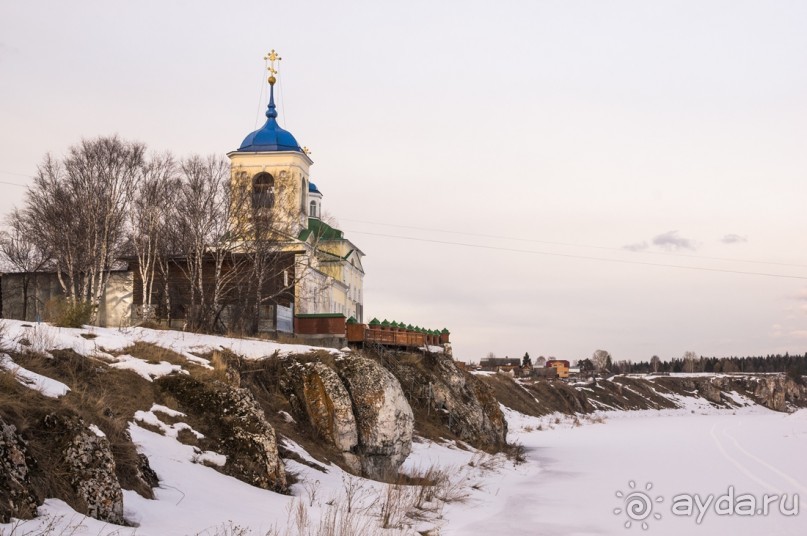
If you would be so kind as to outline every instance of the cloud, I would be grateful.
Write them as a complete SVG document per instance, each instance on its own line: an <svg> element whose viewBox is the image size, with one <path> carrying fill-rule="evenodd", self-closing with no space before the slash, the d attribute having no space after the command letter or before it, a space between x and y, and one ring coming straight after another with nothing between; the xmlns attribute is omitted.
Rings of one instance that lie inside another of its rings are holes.
<svg viewBox="0 0 807 536"><path fill-rule="evenodd" d="M789 333L790 336L797 339L807 339L807 330L794 330Z"/></svg>
<svg viewBox="0 0 807 536"><path fill-rule="evenodd" d="M727 234L722 237L720 241L725 244L730 244L743 243L748 241L747 237L735 234Z"/></svg>
<svg viewBox="0 0 807 536"><path fill-rule="evenodd" d="M623 246L625 250L637 252L646 250L649 246L646 241L640 242Z"/></svg>
<svg viewBox="0 0 807 536"><path fill-rule="evenodd" d="M678 231L670 231L653 237L652 243L657 246L670 251L685 249L692 250L697 250L697 244L693 240L682 237L678 235Z"/></svg>

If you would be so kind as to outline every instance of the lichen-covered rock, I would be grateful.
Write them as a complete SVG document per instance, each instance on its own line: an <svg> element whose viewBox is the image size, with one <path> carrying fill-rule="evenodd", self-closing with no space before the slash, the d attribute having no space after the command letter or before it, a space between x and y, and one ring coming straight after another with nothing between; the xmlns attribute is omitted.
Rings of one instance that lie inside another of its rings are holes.
<svg viewBox="0 0 807 536"><path fill-rule="evenodd" d="M707 400L715 404L723 404L723 398L721 388L715 382L709 381L702 381L698 386L698 393Z"/></svg>
<svg viewBox="0 0 807 536"><path fill-rule="evenodd" d="M80 417L51 414L45 417L44 426L60 439L56 442L61 448L62 465L67 473L67 478L77 497L86 507L86 512L90 517L116 524L123 524L123 497L120 485L116 475L116 464L107 438L100 434L91 430Z"/></svg>
<svg viewBox="0 0 807 536"><path fill-rule="evenodd" d="M257 487L284 492L287 484L284 467L278 453L275 431L266 419L263 411L249 390L235 387L217 381L203 382L186 375L169 375L154 381L158 386L176 398L189 414L197 416L203 423L201 430L212 443L209 448L226 456L227 460L221 471Z"/></svg>
<svg viewBox="0 0 807 536"><path fill-rule="evenodd" d="M363 473L372 478L383 479L395 474L410 452L414 427L414 416L400 384L395 376L375 361L357 356L349 356L337 361L338 374L343 381L351 398L359 439L358 452Z"/></svg>
<svg viewBox="0 0 807 536"><path fill-rule="evenodd" d="M321 362L307 364L301 377L303 401L309 420L319 435L327 439L344 452L354 452L359 442L358 433L350 394L334 370Z"/></svg>
<svg viewBox="0 0 807 536"><path fill-rule="evenodd" d="M15 426L6 424L1 418L0 421L0 523L9 523L12 517L28 519L36 516L37 500L30 479L30 472L33 461L28 452L26 442L17 434Z"/></svg>
<svg viewBox="0 0 807 536"><path fill-rule="evenodd" d="M758 378L753 393L754 398L770 409L778 411L787 411L786 389L784 383L785 378L779 377L765 377Z"/></svg>
<svg viewBox="0 0 807 536"><path fill-rule="evenodd" d="M411 395L441 417L445 425L462 440L481 447L500 447L506 445L507 423L491 388L470 374L457 368L453 360L440 354L430 354L420 361L404 360L392 363L393 369L403 384L411 391Z"/></svg>
<svg viewBox="0 0 807 536"><path fill-rule="evenodd" d="M507 422L496 397L492 389L475 377L470 375L466 377L466 381L470 386L473 391L481 409L481 429L487 432L487 435L496 447L503 447L506 443L507 429Z"/></svg>

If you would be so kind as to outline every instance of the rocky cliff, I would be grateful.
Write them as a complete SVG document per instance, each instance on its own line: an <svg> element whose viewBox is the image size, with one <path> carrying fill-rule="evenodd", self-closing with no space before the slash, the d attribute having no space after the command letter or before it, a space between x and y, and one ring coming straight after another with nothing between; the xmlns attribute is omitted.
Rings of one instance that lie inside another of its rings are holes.
<svg viewBox="0 0 807 536"><path fill-rule="evenodd" d="M760 375L649 376L614 376L609 378L574 382L552 381L517 381L505 375L479 375L479 379L495 391L497 398L505 405L526 414L538 416L555 412L568 413L589 413L600 410L623 410L668 409L682 407L684 398L703 399L715 407L730 408L749 403L755 403L776 411L788 411L794 408L807 406L807 387L782 374Z"/></svg>
<svg viewBox="0 0 807 536"><path fill-rule="evenodd" d="M66 395L54 398L22 385L12 372L0 370L0 520L31 517L45 498L61 498L78 512L115 524L125 524L122 489L132 489L149 499L160 475L153 473L145 456L138 454L128 432L132 422L153 432L171 436L201 452L213 453L216 463L200 456L199 462L254 486L285 493L289 486L283 456L310 464L285 445L285 437L301 445L321 463L334 462L357 474L379 480L394 480L410 452L415 434L461 440L490 451L506 447L507 424L491 387L456 366L449 356L428 354L346 353L339 355L323 351L281 358L276 355L252 360L218 349L201 362L140 342L126 349L126 363L141 362L141 370L161 369L156 376L119 369L116 356L98 358L79 355L71 350L54 350L51 357L31 353L14 355L16 362L45 377L64 382Z"/></svg>
<svg viewBox="0 0 807 536"><path fill-rule="evenodd" d="M786 411L791 408L807 406L807 386L797 383L791 378L783 374L765 374L763 375L725 375L690 377L679 378L667 376L662 376L655 380L657 384L686 393L695 393L717 405L732 405L732 398L728 395L735 392L747 397L759 404L775 411Z"/></svg>
<svg viewBox="0 0 807 536"><path fill-rule="evenodd" d="M379 359L399 380L411 404L424 421L436 422L454 437L483 449L496 449L506 446L507 424L493 390L475 376L457 367L455 362L448 356L441 354L406 354L390 355L380 354Z"/></svg>

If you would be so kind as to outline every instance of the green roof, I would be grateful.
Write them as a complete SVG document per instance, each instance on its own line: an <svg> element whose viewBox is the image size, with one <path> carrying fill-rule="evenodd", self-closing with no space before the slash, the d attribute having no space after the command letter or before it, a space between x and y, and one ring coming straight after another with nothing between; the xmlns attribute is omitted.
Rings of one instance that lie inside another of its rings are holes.
<svg viewBox="0 0 807 536"><path fill-rule="evenodd" d="M441 334L450 334L450 332L446 329L448 328L443 328L441 332Z"/></svg>
<svg viewBox="0 0 807 536"><path fill-rule="evenodd" d="M313 218L309 218L308 225L308 229L318 240L340 240L344 238L342 231L339 230L332 227L326 223L318 219Z"/></svg>
<svg viewBox="0 0 807 536"><path fill-rule="evenodd" d="M357 319L353 316L352 316L348 318L346 322L349 324L356 324L358 323Z"/></svg>
<svg viewBox="0 0 807 536"><path fill-rule="evenodd" d="M369 323L369 325L373 326L380 325L380 321L376 318L374 317Z"/></svg>
<svg viewBox="0 0 807 536"><path fill-rule="evenodd" d="M386 319L382 321L381 324L382 327L390 327L390 322Z"/></svg>

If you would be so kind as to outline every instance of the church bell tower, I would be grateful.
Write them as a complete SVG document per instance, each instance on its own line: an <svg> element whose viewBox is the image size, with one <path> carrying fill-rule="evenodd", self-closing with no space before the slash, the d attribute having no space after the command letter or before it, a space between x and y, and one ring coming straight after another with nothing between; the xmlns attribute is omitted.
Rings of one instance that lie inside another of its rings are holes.
<svg viewBox="0 0 807 536"><path fill-rule="evenodd" d="M281 128L277 121L278 116L274 96L278 63L281 59L273 49L265 58L269 74L268 81L270 87L269 102L266 113L267 120L261 128L247 135L238 149L229 153L233 186L245 194L238 210L247 218L259 217L266 221L275 233L293 239L308 226L309 194L309 170L313 162L291 133Z"/></svg>

